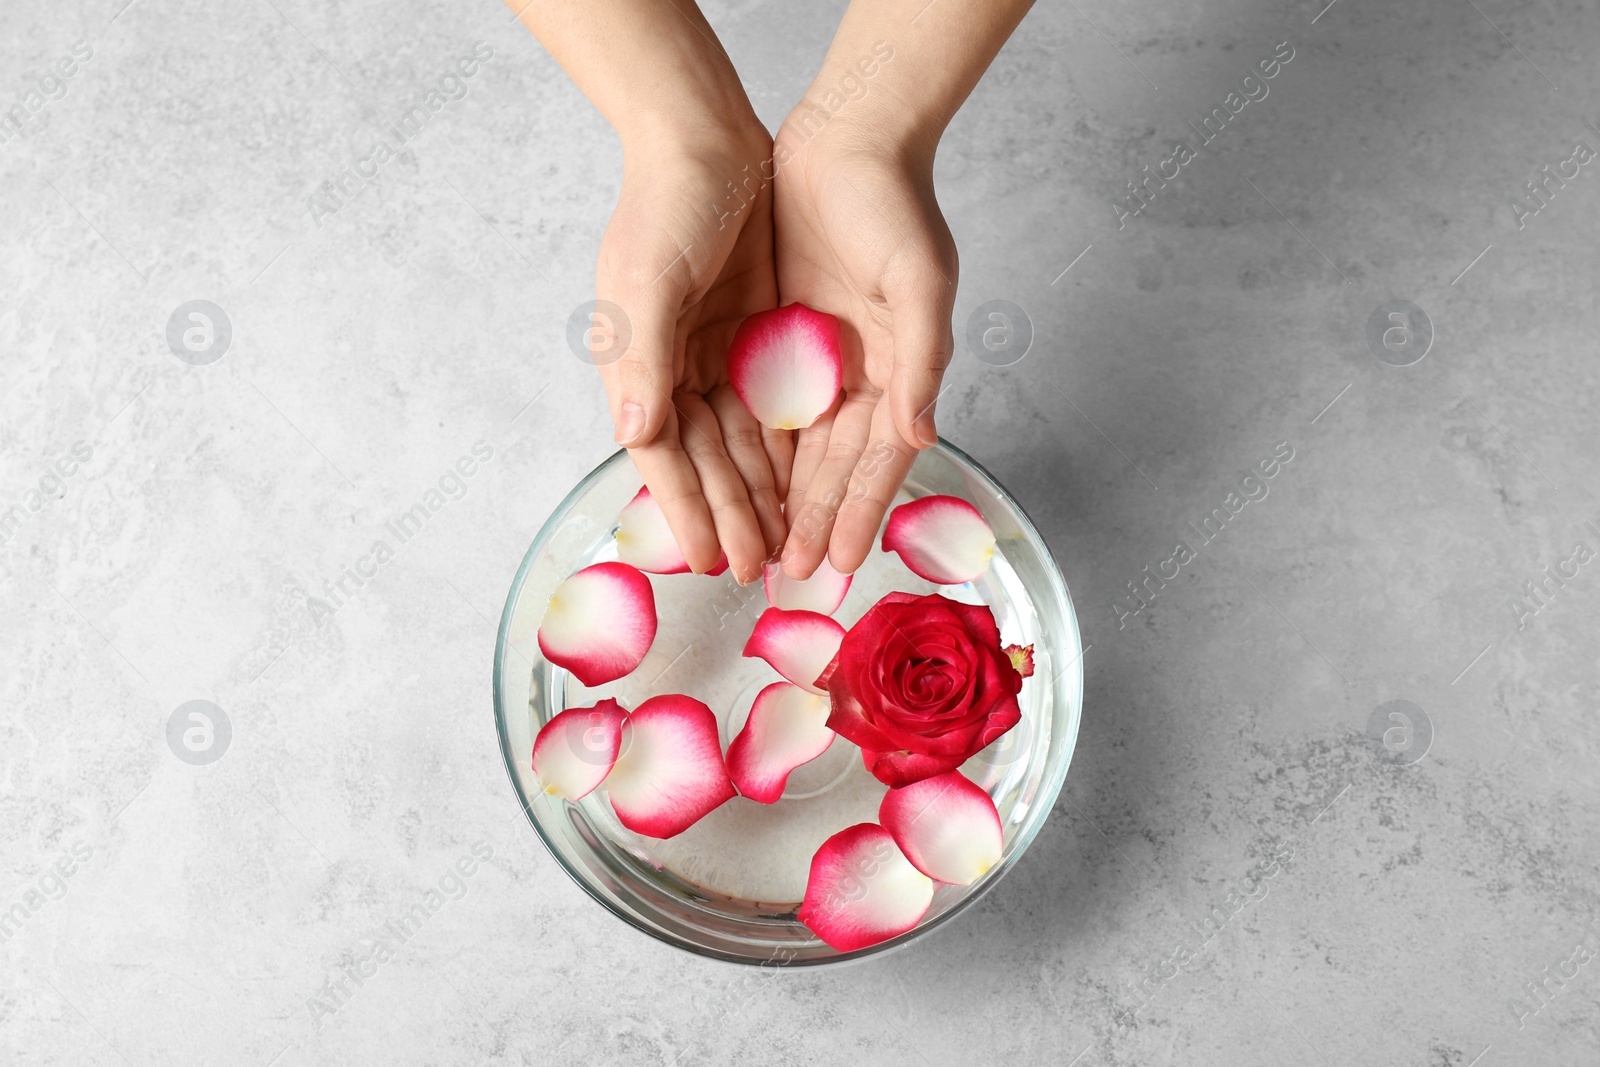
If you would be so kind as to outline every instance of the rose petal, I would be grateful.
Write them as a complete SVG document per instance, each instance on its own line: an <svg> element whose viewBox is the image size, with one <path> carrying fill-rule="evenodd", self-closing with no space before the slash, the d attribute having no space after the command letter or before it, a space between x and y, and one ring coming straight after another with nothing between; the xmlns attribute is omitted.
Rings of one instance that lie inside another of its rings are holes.
<svg viewBox="0 0 1600 1067"><path fill-rule="evenodd" d="M783 610L807 610L829 615L836 611L843 602L853 579L853 575L843 575L836 571L825 556L811 577L804 580L797 580L787 576L779 564L768 564L764 571L764 589L770 605Z"/></svg>
<svg viewBox="0 0 1600 1067"><path fill-rule="evenodd" d="M532 749L532 768L545 793L572 801L584 798L605 778L618 756L626 713L615 699L604 699L592 707L568 709L556 715L540 729Z"/></svg>
<svg viewBox="0 0 1600 1067"><path fill-rule="evenodd" d="M588 566L566 579L552 595L538 630L539 647L548 660L571 671L585 686L597 686L626 675L640 664L653 642L657 625L654 595L648 578L633 566L618 562L605 562Z"/></svg>
<svg viewBox="0 0 1600 1067"><path fill-rule="evenodd" d="M864 753L870 750L888 750L895 744L878 727L866 718L864 707L836 673L829 684L830 712L827 725L838 734L862 748Z"/></svg>
<svg viewBox="0 0 1600 1067"><path fill-rule="evenodd" d="M801 610L788 611L769 607L760 616L743 651L744 657L761 657L787 680L813 693L820 694L825 690L815 683L837 653L845 632L842 626L827 615Z"/></svg>
<svg viewBox="0 0 1600 1067"><path fill-rule="evenodd" d="M882 538L882 549L898 553L909 569L925 580L945 585L962 584L976 579L987 570L994 551L995 535L976 507L965 501L952 496L928 496L897 506L891 513Z"/></svg>
<svg viewBox="0 0 1600 1067"><path fill-rule="evenodd" d="M880 805L879 821L915 868L937 881L961 886L970 885L1000 861L1003 844L1003 831L997 810L988 793L955 770L887 791Z"/></svg>
<svg viewBox="0 0 1600 1067"><path fill-rule="evenodd" d="M862 749L863 761L866 768L875 778L892 788L902 788L941 774L950 772L965 762L967 757L960 754L952 756L934 756L898 750L892 751L879 751Z"/></svg>
<svg viewBox="0 0 1600 1067"><path fill-rule="evenodd" d="M619 513L619 527L615 535L619 560L645 572L665 575L689 573L691 568L679 548L662 511L647 487L642 487L632 500ZM724 552L714 567L705 573L709 576L717 576L726 571L729 564Z"/></svg>
<svg viewBox="0 0 1600 1067"><path fill-rule="evenodd" d="M819 756L829 747L836 735L827 727L828 707L823 698L786 681L767 685L756 697L745 725L729 747L726 760L729 773L741 795L764 804L774 803L781 798L788 776L794 769Z"/></svg>
<svg viewBox="0 0 1600 1067"><path fill-rule="evenodd" d="M830 681L839 664L839 658L837 653L816 679L815 685L820 689L824 691L830 691Z"/></svg>
<svg viewBox="0 0 1600 1067"><path fill-rule="evenodd" d="M647 487L642 487L632 500L621 509L616 539L618 559L645 572L660 574L676 574L689 572L690 568L672 535L664 514Z"/></svg>
<svg viewBox="0 0 1600 1067"><path fill-rule="evenodd" d="M1006 645L1003 650L1009 659L1014 670L1023 678L1031 677L1034 672L1034 652L1033 645L1022 646L1017 644Z"/></svg>
<svg viewBox="0 0 1600 1067"><path fill-rule="evenodd" d="M915 927L931 905L934 882L915 868L898 849L889 833L877 824L861 823L834 834L818 850L812 859L806 893L797 917L822 940L838 951L848 952L885 941Z"/></svg>
<svg viewBox="0 0 1600 1067"><path fill-rule="evenodd" d="M801 429L809 426L831 406L842 385L842 355L837 318L797 303L751 315L739 325L728 351L728 379L740 399L762 424L774 429Z"/></svg>
<svg viewBox="0 0 1600 1067"><path fill-rule="evenodd" d="M651 697L628 715L622 733L622 751L606 780L607 795L621 823L631 831L655 838L670 838L680 833L735 794L719 747L716 718L706 705L690 697L675 694Z"/></svg>

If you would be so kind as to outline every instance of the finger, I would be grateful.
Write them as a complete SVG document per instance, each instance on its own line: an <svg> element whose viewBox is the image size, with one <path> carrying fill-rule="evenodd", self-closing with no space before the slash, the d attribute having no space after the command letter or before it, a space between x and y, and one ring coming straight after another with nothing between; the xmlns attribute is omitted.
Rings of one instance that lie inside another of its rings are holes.
<svg viewBox="0 0 1600 1067"><path fill-rule="evenodd" d="M729 458L743 482L761 531L764 549L763 560L769 558L782 547L786 531L771 463L760 424L728 385L717 387L707 398L721 429L721 437Z"/></svg>
<svg viewBox="0 0 1600 1067"><path fill-rule="evenodd" d="M774 480L774 487L777 498L782 502L788 496L795 454L795 435L793 430L777 430L762 426L761 431L762 442Z"/></svg>
<svg viewBox="0 0 1600 1067"><path fill-rule="evenodd" d="M676 339L678 319L689 274L683 257L656 263L667 255L644 255L617 269L610 266L607 248L602 248L602 264L597 279L598 316L606 314L607 302L622 311L608 324L614 336L607 342L603 332L597 340L612 347L606 355L591 343L608 396L618 444L631 449L655 440L667 423L676 379ZM620 346L623 352L617 359L614 349Z"/></svg>
<svg viewBox="0 0 1600 1067"><path fill-rule="evenodd" d="M836 416L843 401L842 397L809 427L794 432L794 454L786 499L786 518L791 526L804 505L806 490L824 460Z"/></svg>
<svg viewBox="0 0 1600 1067"><path fill-rule="evenodd" d="M887 391L895 428L901 440L921 448L937 445L934 411L954 345L951 324L955 288L953 274L945 276L928 263L925 268L908 272L902 281L898 278L892 292L886 292L893 317L894 364Z"/></svg>
<svg viewBox="0 0 1600 1067"><path fill-rule="evenodd" d="M878 396L858 393L846 399L835 416L825 454L805 490L803 504L790 521L790 533L784 549L782 564L786 573L799 580L810 577L826 553L836 512L842 503L852 473L867 443Z"/></svg>
<svg viewBox="0 0 1600 1067"><path fill-rule="evenodd" d="M721 553L710 507L702 492L699 477L679 438L676 411L670 411L663 431L652 443L629 450L630 456L664 515L680 551L695 573L704 573L716 566Z"/></svg>
<svg viewBox="0 0 1600 1067"><path fill-rule="evenodd" d="M855 468L832 527L828 549L829 560L840 573L852 573L864 562L877 539L884 515L898 492L915 459L917 450L900 436L887 403L880 403L873 413L869 444Z"/></svg>
<svg viewBox="0 0 1600 1067"><path fill-rule="evenodd" d="M720 543L735 579L746 585L760 577L767 555L760 526L744 481L722 443L722 430L710 405L699 395L680 393L675 397L679 415L679 434L684 450L694 467Z"/></svg>

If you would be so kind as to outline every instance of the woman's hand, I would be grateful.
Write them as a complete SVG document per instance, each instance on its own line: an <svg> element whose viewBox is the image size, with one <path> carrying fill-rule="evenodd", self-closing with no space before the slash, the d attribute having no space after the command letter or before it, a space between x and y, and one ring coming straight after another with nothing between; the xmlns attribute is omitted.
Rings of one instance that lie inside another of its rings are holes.
<svg viewBox="0 0 1600 1067"><path fill-rule="evenodd" d="M956 247L935 200L932 178L934 154L943 131L1030 5L1030 0L966 0L929 5L925 0L852 0L826 57L805 98L780 128L775 149L775 232L780 303L798 301L840 317L845 358L844 395L834 410L797 436L786 509L790 530L782 558L786 573L807 578L825 555L840 572L852 572L863 562L918 449L935 445L934 407L953 346L951 323L957 271Z"/></svg>
<svg viewBox="0 0 1600 1067"><path fill-rule="evenodd" d="M808 577L826 555L840 572L851 573L866 559L885 513L919 450L937 443L933 410L953 346L951 318L957 278L957 249L933 195L932 154L878 144L841 118L802 144L801 106L779 132L775 206L779 295L782 303L799 302L839 317L844 355L843 396L827 414L797 435L786 509L790 527L782 558L785 571L797 578Z"/></svg>
<svg viewBox="0 0 1600 1067"><path fill-rule="evenodd" d="M759 127L737 131L713 130L660 134L626 145L621 195L599 249L596 296L621 308L630 338L620 358L600 364L619 443L625 446L662 509L685 558L697 573L713 568L724 551L737 581L752 582L783 542L785 527L779 504L788 487L793 442L789 433L763 429L727 384L726 353L734 332L745 316L775 306L777 295L772 248L771 189L729 185L748 168L753 175L771 157L770 138Z"/></svg>
<svg viewBox="0 0 1600 1067"><path fill-rule="evenodd" d="M776 290L771 237L771 192L756 177L770 160L771 138L756 118L730 61L693 0L610 0L606 3L506 0L617 131L623 147L624 171L619 200L602 241L597 268L597 298L622 310L597 316L617 333L590 339L608 395L618 443L628 448L692 570L712 570L723 551L737 580L752 582L785 536L779 502L788 489L791 435L765 434L727 386L725 359L728 342L745 315L775 306Z"/></svg>
<svg viewBox="0 0 1600 1067"><path fill-rule="evenodd" d="M693 570L710 570L723 550L737 579L749 582L781 542L788 572L806 578L826 553L841 572L860 566L917 449L935 444L933 407L952 346L950 322L956 271L955 247L932 194L932 161L939 136L1032 1L852 0L810 93L780 133L774 154L727 56L693 0L611 0L604 4L506 0L618 132L625 158L621 196L601 246L596 296L621 308L629 339L620 358L602 367L618 442L628 447ZM780 303L799 301L840 317L846 364L843 395L830 412L798 436L761 429L726 385L726 350L740 319Z"/></svg>

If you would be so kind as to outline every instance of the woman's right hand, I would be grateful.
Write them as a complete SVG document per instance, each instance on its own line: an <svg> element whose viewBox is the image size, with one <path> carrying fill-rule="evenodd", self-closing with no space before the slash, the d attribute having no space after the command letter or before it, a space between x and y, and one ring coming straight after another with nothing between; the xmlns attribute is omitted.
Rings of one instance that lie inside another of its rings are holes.
<svg viewBox="0 0 1600 1067"><path fill-rule="evenodd" d="M713 568L723 552L737 581L752 582L783 543L786 530L780 504L787 492L793 449L792 434L762 428L728 385L726 358L732 336L744 317L776 305L777 291L773 257L771 185L758 179L771 157L771 137L757 124L733 129L654 130L624 144L624 172L620 197L599 248L596 298L622 309L615 337L600 339L596 354L620 445L625 446L663 512L685 558L697 573ZM606 345L622 345L620 356Z"/></svg>
<svg viewBox="0 0 1600 1067"><path fill-rule="evenodd" d="M736 580L753 582L786 533L780 503L788 489L791 434L764 432L727 386L726 347L744 316L776 306L770 184L759 177L770 165L771 137L755 116L736 72L694 0L609 0L605 4L507 1L619 134L625 163L619 199L600 246L595 295L622 312L599 305L590 346L604 382L619 444L627 447L692 569L710 571L724 552ZM594 335L608 326L618 334L614 339Z"/></svg>

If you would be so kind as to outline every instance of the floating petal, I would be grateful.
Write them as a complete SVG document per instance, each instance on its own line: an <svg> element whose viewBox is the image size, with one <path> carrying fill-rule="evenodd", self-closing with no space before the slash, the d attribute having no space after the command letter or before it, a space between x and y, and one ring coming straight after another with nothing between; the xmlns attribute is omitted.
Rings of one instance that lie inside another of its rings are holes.
<svg viewBox="0 0 1600 1067"><path fill-rule="evenodd" d="M641 663L654 640L657 624L654 595L648 578L635 567L619 562L604 562L581 569L563 582L552 595L538 631L539 648L548 660L571 671L585 686L597 686L627 675Z"/></svg>
<svg viewBox="0 0 1600 1067"><path fill-rule="evenodd" d="M606 699L591 707L567 709L556 715L540 729L532 748L532 768L545 793L572 801L580 800L594 790L607 775L618 756L626 713L616 700Z"/></svg>
<svg viewBox="0 0 1600 1067"><path fill-rule="evenodd" d="M651 697L628 715L622 732L621 753L606 780L607 795L621 823L631 831L655 838L669 838L679 834L735 794L719 746L716 717L705 704L690 697L675 694Z"/></svg>
<svg viewBox="0 0 1600 1067"><path fill-rule="evenodd" d="M770 606L784 610L806 610L828 615L836 611L844 600L854 576L839 574L825 556L811 577L802 581L788 577L777 563L768 564L764 571L764 588Z"/></svg>
<svg viewBox="0 0 1600 1067"><path fill-rule="evenodd" d="M787 682L777 682L765 687L756 697L744 727L729 746L726 761L730 775L741 795L764 804L774 803L781 798L789 774L798 767L821 755L837 736L826 725L829 713L827 699Z"/></svg>
<svg viewBox="0 0 1600 1067"><path fill-rule="evenodd" d="M931 904L935 884L908 861L884 827L864 822L836 833L819 848L812 861L807 887L798 918L822 940L838 951L847 952L877 944L913 929Z"/></svg>
<svg viewBox="0 0 1600 1067"><path fill-rule="evenodd" d="M642 487L632 500L621 509L616 537L619 560L648 573L665 574L688 573L690 569L671 532L664 514L647 487Z"/></svg>
<svg viewBox="0 0 1600 1067"><path fill-rule="evenodd" d="M939 495L920 498L899 506L892 511L882 538L883 550L897 552L909 569L926 580L944 585L956 585L975 580L988 569L995 545L995 534L973 504L955 497Z"/></svg>
<svg viewBox="0 0 1600 1067"><path fill-rule="evenodd" d="M1000 861L1003 843L1003 832L998 812L988 793L955 770L888 791L880 804L879 820L915 868L936 881L957 885L970 885Z"/></svg>
<svg viewBox="0 0 1600 1067"><path fill-rule="evenodd" d="M681 552L659 505L646 487L642 487L632 500L621 509L616 537L619 560L645 572L665 575L690 573L692 569ZM713 568L706 573L710 576L720 575L727 570L728 562L724 552Z"/></svg>
<svg viewBox="0 0 1600 1067"><path fill-rule="evenodd" d="M845 632L839 623L826 615L804 610L786 611L770 607L760 616L743 651L744 657L761 657L789 681L813 693L821 694L825 689L816 683L837 654Z"/></svg>

